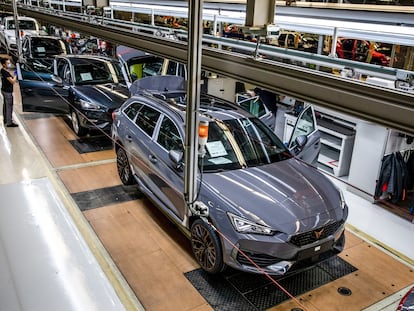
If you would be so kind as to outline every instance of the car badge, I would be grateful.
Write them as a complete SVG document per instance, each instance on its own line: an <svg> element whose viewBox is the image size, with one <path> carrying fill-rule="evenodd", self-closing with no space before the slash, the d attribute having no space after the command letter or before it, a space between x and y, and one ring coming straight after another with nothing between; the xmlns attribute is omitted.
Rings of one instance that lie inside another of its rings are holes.
<svg viewBox="0 0 414 311"><path fill-rule="evenodd" d="M313 232L315 236L316 239L320 239L321 236L324 230L324 228L320 229L322 230L316 231L316 230Z"/></svg>

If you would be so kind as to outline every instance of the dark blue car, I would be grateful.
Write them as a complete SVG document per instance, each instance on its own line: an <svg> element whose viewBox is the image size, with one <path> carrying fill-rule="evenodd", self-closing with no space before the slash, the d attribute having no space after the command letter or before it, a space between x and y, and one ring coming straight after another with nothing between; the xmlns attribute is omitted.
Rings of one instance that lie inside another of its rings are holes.
<svg viewBox="0 0 414 311"><path fill-rule="evenodd" d="M63 55L55 57L53 64L53 74L39 73L24 65L18 66L23 112L48 112L69 115L74 132L79 136L85 136L91 128L109 132L111 128L112 121L111 114L117 108L129 97L129 92L120 69L119 61L114 59L101 56L81 55Z"/></svg>

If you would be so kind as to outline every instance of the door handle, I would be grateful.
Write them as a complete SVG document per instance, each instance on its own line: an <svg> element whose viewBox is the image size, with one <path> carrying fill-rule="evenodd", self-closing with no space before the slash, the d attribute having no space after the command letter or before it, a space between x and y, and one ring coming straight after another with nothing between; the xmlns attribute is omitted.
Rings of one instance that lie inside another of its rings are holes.
<svg viewBox="0 0 414 311"><path fill-rule="evenodd" d="M314 147L316 150L319 146L320 142L316 142L314 145Z"/></svg>
<svg viewBox="0 0 414 311"><path fill-rule="evenodd" d="M132 138L129 134L128 136L127 134L126 139L128 142L132 142Z"/></svg>
<svg viewBox="0 0 414 311"><path fill-rule="evenodd" d="M149 159L152 163L156 163L158 161L156 157L150 154L148 157L149 157Z"/></svg>

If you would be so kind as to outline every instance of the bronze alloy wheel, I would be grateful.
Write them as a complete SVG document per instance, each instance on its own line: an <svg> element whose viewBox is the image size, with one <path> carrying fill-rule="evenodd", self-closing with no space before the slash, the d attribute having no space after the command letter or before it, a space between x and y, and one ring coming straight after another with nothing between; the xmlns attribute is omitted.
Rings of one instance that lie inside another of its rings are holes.
<svg viewBox="0 0 414 311"><path fill-rule="evenodd" d="M202 268L207 272L213 274L218 273L223 271L225 266L223 262L223 257L220 243L219 239L217 235L210 226L201 219L197 219L193 224L191 228L191 239L192 249L196 259Z"/></svg>

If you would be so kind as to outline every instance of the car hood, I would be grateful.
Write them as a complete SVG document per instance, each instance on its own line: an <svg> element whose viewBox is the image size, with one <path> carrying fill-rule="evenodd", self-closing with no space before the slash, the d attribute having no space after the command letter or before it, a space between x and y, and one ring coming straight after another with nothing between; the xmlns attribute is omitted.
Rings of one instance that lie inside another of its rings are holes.
<svg viewBox="0 0 414 311"><path fill-rule="evenodd" d="M123 85L115 84L99 84L95 85L75 86L76 91L80 97L86 98L92 102L96 102L103 106L107 107L109 109L115 109L121 106L121 105L129 96L129 91L127 87Z"/></svg>
<svg viewBox="0 0 414 311"><path fill-rule="evenodd" d="M242 216L257 223L269 226L289 234L308 231L317 228L334 221L340 220L344 217L340 202L340 195L336 187L324 176L315 169L295 158L263 166L217 173L205 173L203 177L203 184L219 197L220 206L216 206L216 208Z"/></svg>

